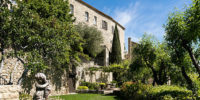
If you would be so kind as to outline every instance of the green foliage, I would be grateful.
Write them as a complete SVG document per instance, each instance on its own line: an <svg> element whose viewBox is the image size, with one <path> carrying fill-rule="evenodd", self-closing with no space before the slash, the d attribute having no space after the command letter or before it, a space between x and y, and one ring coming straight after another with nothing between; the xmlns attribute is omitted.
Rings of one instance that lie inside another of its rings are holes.
<svg viewBox="0 0 200 100"><path fill-rule="evenodd" d="M100 31L95 27L91 27L85 24L83 24L79 23L79 24L75 26L75 28L76 30L83 39L86 42L83 45L84 53L88 54L91 57L95 58L98 54L102 52L103 49L101 45L103 42L102 32Z"/></svg>
<svg viewBox="0 0 200 100"><path fill-rule="evenodd" d="M12 31L12 46L16 53L16 56L26 55L28 59L24 59L30 63L27 65L34 65L37 67L36 63L43 63L39 65L45 65L54 66L62 68L66 64L71 62L71 60L75 60L79 61L78 55L79 55L82 49L81 48L81 41L82 41L78 34L74 31L73 26L73 21L72 16L68 14L69 12L68 2L67 1L57 0L52 1L46 0L42 1L38 0L31 1L33 0L29 0L27 1L17 1L18 7L14 8L13 10L12 27L11 25Z"/></svg>
<svg viewBox="0 0 200 100"><path fill-rule="evenodd" d="M189 90L192 90L194 95L197 96L200 94L200 88L199 90L200 85L200 81L199 77L197 73L191 73L193 74L189 74L189 76L193 82L193 87Z"/></svg>
<svg viewBox="0 0 200 100"><path fill-rule="evenodd" d="M78 90L88 90L88 87L86 86L80 86L79 85Z"/></svg>
<svg viewBox="0 0 200 100"><path fill-rule="evenodd" d="M99 71L101 69L98 67L91 67L87 69L92 72L95 71Z"/></svg>
<svg viewBox="0 0 200 100"><path fill-rule="evenodd" d="M169 15L167 23L164 27L165 27L166 34L165 39L166 40L168 45L171 49L172 62L181 69L183 75L187 83L187 85L188 89L192 90L194 95L197 95L196 91L198 91L197 85L195 81L188 76L188 73L198 73L200 76L200 67L198 63L199 56L198 55L200 31L199 29L200 25L200 15L199 11L200 9L200 5L199 0L193 0L192 4L182 12L183 11L176 11Z"/></svg>
<svg viewBox="0 0 200 100"><path fill-rule="evenodd" d="M133 82L127 82L123 83L121 90L121 94L120 92L122 98L130 100L134 99L135 100L145 100L145 99L147 95L147 93L151 87L151 85L147 85L143 84L140 82L135 83Z"/></svg>
<svg viewBox="0 0 200 100"><path fill-rule="evenodd" d="M197 52L195 48L199 48L200 30L199 28L200 26L200 15L199 11L200 9L200 5L199 0L193 0L192 4L186 9L183 12L177 11L173 13L168 17L168 21L165 27L166 34L165 39L170 47L174 49L179 55L176 56L180 59L182 55L183 56L184 56L186 51L189 55L192 62L192 63L196 69L196 70L200 75L200 67L199 67L197 59L199 59L196 55L195 57L195 52ZM179 65L180 67L180 64Z"/></svg>
<svg viewBox="0 0 200 100"><path fill-rule="evenodd" d="M75 30L73 24L74 20L69 12L70 11L69 6L68 0L16 0L17 6L11 7L11 11L1 5L0 12L0 21L1 19L0 28L0 45L3 46L0 50L2 54L2 51L8 47L9 47L10 51L8 53L10 57L14 57L24 65L24 71L18 82L19 85L23 81L26 87L32 85L26 83L32 83L33 79L29 78L24 78L29 76L27 74L29 70L32 78L36 72L43 72L47 74L47 75L51 75L53 80L52 83L57 86L61 86L61 78L64 73L77 64L80 60L79 56L85 56L83 52L83 48L82 47L83 41L81 37ZM7 5L8 3L4 4ZM31 80L24 80L29 79ZM12 13L9 12L12 11Z"/></svg>
<svg viewBox="0 0 200 100"><path fill-rule="evenodd" d="M121 47L119 35L117 27L117 25L115 25L115 27L113 39L112 47L112 51L110 55L110 62L111 64L116 63L118 64L121 63L122 59L121 54Z"/></svg>
<svg viewBox="0 0 200 100"><path fill-rule="evenodd" d="M0 49L1 53L2 53L4 49L8 48L10 44L10 32L9 34L10 27L9 27L11 23L10 24L10 20L9 18L11 15L11 13L8 7L8 4L12 6L11 2L8 0L4 0L4 3L2 0L0 3L0 42L1 44Z"/></svg>
<svg viewBox="0 0 200 100"><path fill-rule="evenodd" d="M148 92L148 98L152 100L158 100L166 98L164 99L167 100L167 98L172 98L176 100L178 99L179 100L179 99L184 100L192 99L192 91L190 90L188 90L185 88L177 86L173 86L163 85L162 86L158 86L151 88Z"/></svg>
<svg viewBox="0 0 200 100"><path fill-rule="evenodd" d="M32 99L32 96L28 94L21 93L19 97L20 100L25 100Z"/></svg>
<svg viewBox="0 0 200 100"><path fill-rule="evenodd" d="M107 84L103 83L99 83L100 86L105 86Z"/></svg>
<svg viewBox="0 0 200 100"><path fill-rule="evenodd" d="M137 83L129 82L125 82L127 83L124 83L121 89L122 89L121 94L122 97L129 100L135 99L138 100L186 100L194 98L191 90L187 90L186 88L178 86L170 86L166 85L158 86L146 85L139 82Z"/></svg>
<svg viewBox="0 0 200 100"><path fill-rule="evenodd" d="M122 85L123 82L128 81L129 75L128 77L129 73L128 71L130 62L128 60L124 60L121 64L112 64L108 66L102 67L100 68L105 72L112 72L113 74L113 80L116 81L118 86Z"/></svg>
<svg viewBox="0 0 200 100"><path fill-rule="evenodd" d="M98 90L99 88L99 84L97 83L84 82L81 82L80 86L86 86L90 89L88 90Z"/></svg>
<svg viewBox="0 0 200 100"><path fill-rule="evenodd" d="M133 51L136 57L134 57L136 58L131 60L133 60L130 66L130 72L131 72L133 77L132 78L134 81L141 80L144 82L142 83L146 83L148 79L152 76L154 78L154 82L155 82L158 84L163 84L167 82L167 75L169 75L168 71L171 66L171 62L168 48L167 48L166 44L163 43L161 44L155 41L153 41L154 39L150 36L145 34L140 42L137 46Z"/></svg>

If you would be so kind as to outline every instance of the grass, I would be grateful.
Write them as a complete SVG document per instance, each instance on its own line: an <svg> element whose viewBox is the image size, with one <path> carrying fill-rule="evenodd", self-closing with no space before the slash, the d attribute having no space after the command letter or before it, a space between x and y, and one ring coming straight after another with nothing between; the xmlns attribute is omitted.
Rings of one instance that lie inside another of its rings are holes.
<svg viewBox="0 0 200 100"><path fill-rule="evenodd" d="M55 99L58 100L119 100L115 97L117 96L110 96L99 94L76 94L72 95L65 95L50 97Z"/></svg>

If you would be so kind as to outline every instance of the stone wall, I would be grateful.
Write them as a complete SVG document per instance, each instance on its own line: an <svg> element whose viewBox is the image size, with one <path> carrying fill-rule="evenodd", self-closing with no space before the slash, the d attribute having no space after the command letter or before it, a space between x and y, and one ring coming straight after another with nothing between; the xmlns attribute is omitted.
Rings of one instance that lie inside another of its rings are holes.
<svg viewBox="0 0 200 100"><path fill-rule="evenodd" d="M19 92L21 91L21 87L18 85L1 85L0 88L0 100L19 100Z"/></svg>
<svg viewBox="0 0 200 100"><path fill-rule="evenodd" d="M4 78L6 79L7 83L10 81L10 77L12 77L12 81L14 86L18 84L17 83L18 80L21 76L23 72L24 68L22 64L20 64L22 63L16 60L18 59L14 58L6 58L4 62L4 66L3 68L1 73L0 71L0 75ZM53 81L50 81L51 87L51 95L60 95L67 94L69 93L67 85L67 79L65 76L65 79L63 78L62 82L59 88L57 87L56 86L56 85L51 82ZM33 87L30 92L30 95L33 95L35 92L35 84L32 85ZM0 83L3 82L0 78ZM0 86L4 86L5 85L0 85ZM23 93L23 88L22 91ZM5 86L7 86L6 84ZM1 87L0 89L1 91ZM0 95L1 97L1 93Z"/></svg>
<svg viewBox="0 0 200 100"><path fill-rule="evenodd" d="M0 72L0 75L7 80L8 83L10 80L10 76L12 79L11 81L14 82L12 83L16 85L18 80L21 76L23 72L24 69L22 64L20 64L22 63L16 60L18 59L14 58L6 58L4 62L4 66L2 70L2 72Z"/></svg>
<svg viewBox="0 0 200 100"><path fill-rule="evenodd" d="M96 68L100 67L93 62L93 61L89 61L91 62L83 63L76 68L76 74L77 72L76 81L76 88L79 86L81 81L89 82L93 83L97 82L101 83L99 82L107 83L111 83L113 80L113 75L110 71L110 73L101 71L94 71L92 72L87 69L91 67L98 67Z"/></svg>
<svg viewBox="0 0 200 100"><path fill-rule="evenodd" d="M73 5L74 7L74 16L76 20L75 24L80 23L84 23L90 26L94 26L95 27L102 32L102 35L104 39L104 45L106 45L106 46L109 50L110 51L111 51L113 36L113 29L117 23L116 23L112 20L110 19L111 17L108 18L108 15L103 15L103 14L98 12L97 10L98 9L94 10L96 8L92 8L88 6L88 3L87 5L84 3L80 3L84 1L78 0L69 0L69 3ZM124 59L124 52L125 42L124 38L125 31L122 27L118 25L119 36L120 38L121 47L122 59ZM106 21L107 23L107 30L103 29L102 26L102 21ZM85 12L88 12L89 14L89 21L86 21L85 16ZM94 22L94 18L96 15L97 20L97 24L95 26Z"/></svg>

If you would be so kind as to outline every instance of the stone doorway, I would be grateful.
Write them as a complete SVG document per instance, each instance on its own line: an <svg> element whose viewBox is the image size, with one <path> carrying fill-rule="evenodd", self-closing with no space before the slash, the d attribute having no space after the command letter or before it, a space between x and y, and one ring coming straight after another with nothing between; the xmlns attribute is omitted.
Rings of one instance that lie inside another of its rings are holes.
<svg viewBox="0 0 200 100"><path fill-rule="evenodd" d="M69 76L68 83L69 89L69 93L74 93L75 91L75 76L77 75L73 74L70 74Z"/></svg>

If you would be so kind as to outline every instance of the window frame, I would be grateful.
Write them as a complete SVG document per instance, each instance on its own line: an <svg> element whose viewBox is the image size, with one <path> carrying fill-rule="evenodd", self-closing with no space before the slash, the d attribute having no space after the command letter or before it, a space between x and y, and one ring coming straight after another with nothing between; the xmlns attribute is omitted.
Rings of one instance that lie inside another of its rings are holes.
<svg viewBox="0 0 200 100"><path fill-rule="evenodd" d="M86 22L89 22L89 14L86 10L85 12L85 18Z"/></svg>
<svg viewBox="0 0 200 100"><path fill-rule="evenodd" d="M94 16L94 20L93 24L96 25L97 25L97 18L98 17Z"/></svg>
<svg viewBox="0 0 200 100"><path fill-rule="evenodd" d="M102 20L102 29L107 30L108 30L108 23L104 20Z"/></svg>
<svg viewBox="0 0 200 100"><path fill-rule="evenodd" d="M74 5L72 4L70 4L70 14L74 14Z"/></svg>

